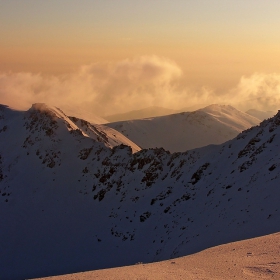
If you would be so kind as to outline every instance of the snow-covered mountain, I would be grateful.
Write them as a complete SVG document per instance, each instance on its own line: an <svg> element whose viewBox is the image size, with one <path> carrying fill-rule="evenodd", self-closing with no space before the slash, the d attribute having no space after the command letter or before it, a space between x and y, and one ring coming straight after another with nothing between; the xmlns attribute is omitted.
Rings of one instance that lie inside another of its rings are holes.
<svg viewBox="0 0 280 280"><path fill-rule="evenodd" d="M21 279L60 274L167 259L193 253L212 246L280 231L279 199L280 165L279 147L280 143L280 114L240 134L234 139L218 146L213 145L183 153L171 154L163 149L142 150L133 154L131 148L123 145L111 148L86 136L59 111L45 110L35 107L26 112L18 112L2 106L0 112L0 210L1 214L0 243L0 279Z"/></svg>
<svg viewBox="0 0 280 280"><path fill-rule="evenodd" d="M246 113L261 120L261 121L266 119L270 118L275 115L275 112L269 111L262 111L254 109L249 109L251 110L246 111Z"/></svg>
<svg viewBox="0 0 280 280"><path fill-rule="evenodd" d="M107 116L104 118L110 122L122 121L138 119L144 119L142 118L161 116L177 113L179 111L175 110L156 106L152 106L150 107L138 110L135 110L120 114L116 114Z"/></svg>
<svg viewBox="0 0 280 280"><path fill-rule="evenodd" d="M28 113L33 116L33 114L37 120L39 113L39 116L43 115L53 120L53 122L58 121L63 123L67 127L68 131L72 132L79 133L96 141L102 143L107 147L112 148L119 145L123 144L131 147L133 153L141 150L141 148L119 132L113 129L108 127L101 124L94 124L82 119L67 116L62 110L58 108L53 106L49 106L43 103L37 103L32 105L32 106Z"/></svg>
<svg viewBox="0 0 280 280"><path fill-rule="evenodd" d="M209 144L220 144L235 137L240 132L253 126L259 124L259 120L228 105L211 105L193 112L187 112L165 116L138 120L125 121L106 124L110 127L120 132L143 148L152 148L161 147L172 152L178 152L205 146Z"/></svg>
<svg viewBox="0 0 280 280"><path fill-rule="evenodd" d="M107 147L112 148L119 145L123 144L131 147L133 153L141 150L142 149L122 134L119 132L107 126L100 124L92 124L85 120L74 117L69 117L70 120L81 130L84 135L89 137L99 142L100 142L104 143Z"/></svg>

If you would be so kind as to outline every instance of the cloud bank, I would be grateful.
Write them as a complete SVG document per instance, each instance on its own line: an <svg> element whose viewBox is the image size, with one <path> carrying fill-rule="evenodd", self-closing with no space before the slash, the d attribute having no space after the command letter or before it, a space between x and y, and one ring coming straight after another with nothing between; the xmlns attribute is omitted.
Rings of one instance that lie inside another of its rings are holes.
<svg viewBox="0 0 280 280"><path fill-rule="evenodd" d="M232 89L229 93L228 97L236 107L244 110L252 108L265 111L268 110L274 111L280 109L280 73L265 74L263 73L256 73L247 77L245 76L241 77L240 81L236 88Z"/></svg>
<svg viewBox="0 0 280 280"><path fill-rule="evenodd" d="M154 56L144 56L135 59L122 61L118 63L100 63L82 66L76 73L60 76L44 76L40 74L22 73L4 73L0 74L0 101L17 108L25 109L29 108L32 103L39 102L44 102L52 105L64 107L82 107L86 110L95 111L99 116L131 109L159 104L165 104L173 91L174 82L180 78L182 74L181 69L173 62L167 59Z"/></svg>
<svg viewBox="0 0 280 280"><path fill-rule="evenodd" d="M0 73L0 102L19 109L28 109L32 103L42 102L59 107L67 112L83 111L86 119L86 112L97 115L102 116L153 106L159 106L176 109L192 106L196 104L208 105L214 103L230 104L242 110L253 108L261 110L277 110L280 103L280 74L264 74L258 73L251 76L241 78L239 84L234 88L219 94L205 86L195 90L183 86L184 76L179 66L174 62L165 58L154 56L144 56L136 58L123 60L117 63L97 63L80 67L75 73L59 76L45 76L40 74L24 73Z"/></svg>

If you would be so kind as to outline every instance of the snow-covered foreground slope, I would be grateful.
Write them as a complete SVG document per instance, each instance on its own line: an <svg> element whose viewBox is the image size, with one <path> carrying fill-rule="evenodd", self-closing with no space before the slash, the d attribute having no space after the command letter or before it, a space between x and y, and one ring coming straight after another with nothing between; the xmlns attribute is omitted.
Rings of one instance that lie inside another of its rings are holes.
<svg viewBox="0 0 280 280"><path fill-rule="evenodd" d="M38 278L41 280L64 280L83 279L122 280L126 279L169 280L227 280L231 279L240 280L246 280L280 279L279 247L275 245L280 243L280 232L255 238L234 242L213 247L191 255L164 261L152 263L138 263L134 265L114 268L97 270L72 274L55 276L54 277Z"/></svg>
<svg viewBox="0 0 280 280"><path fill-rule="evenodd" d="M244 132L234 139L222 145L211 146L182 153L171 154L161 149L145 150L132 154L131 148L123 145L112 148L83 135L80 131L73 129L74 124L55 117L48 112L34 108L27 112L17 112L1 106L0 117L0 210L1 214L0 247L0 279L20 279L60 274L133 264L139 262L151 262L186 255L215 245L276 232L280 230L279 200L280 190L280 157L278 152L280 143L280 113L258 126Z"/></svg>
<svg viewBox="0 0 280 280"><path fill-rule="evenodd" d="M259 120L230 106L220 105L211 105L207 107L193 112L187 112L160 117L150 118L139 120L124 121L106 124L108 126L117 130L123 134L143 148L152 148L161 147L172 152L184 151L212 144L220 144L233 138L240 132L253 126L259 124Z"/></svg>

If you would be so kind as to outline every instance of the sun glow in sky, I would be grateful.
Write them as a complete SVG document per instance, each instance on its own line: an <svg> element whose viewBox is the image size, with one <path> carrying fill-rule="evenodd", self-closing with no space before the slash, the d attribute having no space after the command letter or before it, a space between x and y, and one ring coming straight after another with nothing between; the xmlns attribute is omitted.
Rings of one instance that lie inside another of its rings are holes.
<svg viewBox="0 0 280 280"><path fill-rule="evenodd" d="M17 105L39 101L59 103L70 103L79 93L98 114L105 115L113 111L123 111L129 107L135 109L155 105L175 108L224 101L240 106L243 100L257 100L254 106L259 109L274 109L275 105L280 99L278 90L280 86L280 18L280 0L172 0L117 0L47 0L0 0L0 103L10 103L17 98ZM127 104L122 107L118 99L127 100Z"/></svg>

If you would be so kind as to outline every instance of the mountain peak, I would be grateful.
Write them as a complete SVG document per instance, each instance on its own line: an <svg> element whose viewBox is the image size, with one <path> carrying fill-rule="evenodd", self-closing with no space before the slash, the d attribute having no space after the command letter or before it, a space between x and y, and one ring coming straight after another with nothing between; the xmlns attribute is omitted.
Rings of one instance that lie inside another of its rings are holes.
<svg viewBox="0 0 280 280"><path fill-rule="evenodd" d="M57 117L61 118L62 116L63 118L67 117L65 113L60 109L54 106L51 106L45 103L35 103L31 105L30 111L36 110L37 111L44 112L48 112L53 114Z"/></svg>
<svg viewBox="0 0 280 280"><path fill-rule="evenodd" d="M232 106L231 105L221 104L212 104L210 105L209 105L203 108L202 108L198 110L202 110L206 112L224 112L228 113L232 111L240 111L238 110Z"/></svg>
<svg viewBox="0 0 280 280"><path fill-rule="evenodd" d="M8 105L0 104L0 109L6 109L10 107Z"/></svg>

